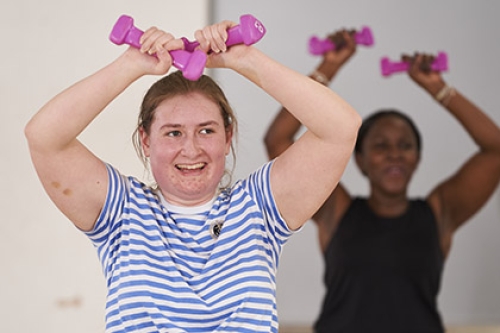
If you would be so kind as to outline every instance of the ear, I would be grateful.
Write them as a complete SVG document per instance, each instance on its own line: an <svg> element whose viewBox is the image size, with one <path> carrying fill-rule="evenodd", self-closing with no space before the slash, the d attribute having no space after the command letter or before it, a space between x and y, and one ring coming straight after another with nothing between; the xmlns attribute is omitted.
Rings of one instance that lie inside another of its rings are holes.
<svg viewBox="0 0 500 333"><path fill-rule="evenodd" d="M150 138L143 127L140 127L139 129L139 133L141 142L141 146L145 157L150 157Z"/></svg>
<svg viewBox="0 0 500 333"><path fill-rule="evenodd" d="M355 160L356 164L360 170L363 175L365 176L367 175L364 168L363 158L362 153L356 152L355 155Z"/></svg>
<svg viewBox="0 0 500 333"><path fill-rule="evenodd" d="M225 150L225 154L226 156L230 153L233 134L233 127L231 124L226 131L226 135Z"/></svg>

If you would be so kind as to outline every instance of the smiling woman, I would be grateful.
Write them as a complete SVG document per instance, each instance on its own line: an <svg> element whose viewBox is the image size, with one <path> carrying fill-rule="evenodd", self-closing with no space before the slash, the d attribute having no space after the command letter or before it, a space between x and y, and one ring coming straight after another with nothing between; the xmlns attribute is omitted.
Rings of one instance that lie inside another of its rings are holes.
<svg viewBox="0 0 500 333"><path fill-rule="evenodd" d="M408 76L438 101L451 115L457 119L478 147L476 152L450 177L434 186L425 197L408 197L409 184L419 164L422 144L419 132L410 118L397 110L383 110L368 116L360 127L354 155L356 164L369 183L369 193L367 197L352 196L343 183L339 184L312 218L318 229L318 238L326 268L324 278L326 292L320 313L314 325L314 332L321 333L348 331L352 333L379 332L393 333L406 332L445 332L437 301L445 261L449 254L453 236L457 230L481 209L495 191L500 180L500 129L486 114L459 92L446 84L440 72L426 69L432 58L418 53L409 63ZM266 132L265 141L270 159L275 158L292 143L301 126L300 121L283 106ZM322 73L328 84L343 64L356 52L356 44L352 35L342 30L345 47L327 52L314 74Z"/></svg>
<svg viewBox="0 0 500 333"><path fill-rule="evenodd" d="M108 289L106 308L106 332L243 332L279 332L276 299L276 278L278 262L285 243L312 215L336 185L352 153L360 118L350 105L329 89L283 66L251 46L242 45L226 48L227 32L236 23L225 21L194 32L200 49L207 55L207 66L211 68L229 68L251 81L286 107L309 128L309 133L274 161L265 163L245 177L232 184L222 184L226 168L226 156L231 153L233 137L236 132L236 118L218 84L205 74L195 81L186 79L180 71L164 76L151 86L143 101L135 135L135 143L139 154L151 170L157 185L147 185L134 177L121 174L118 168L101 160L83 145L77 137L110 103L136 80L146 75L165 75L173 64L169 51L184 48L183 40L152 26L141 37L141 49L129 48L113 62L54 97L30 120L25 129L32 159L41 181L52 201L90 239L97 250ZM314 101L316 112L311 117L309 101ZM290 178L303 179L290 184ZM301 177L305 172L311 173L310 177ZM302 95L295 94L300 87Z"/></svg>
<svg viewBox="0 0 500 333"><path fill-rule="evenodd" d="M202 91L200 87L206 86L207 76L197 81L187 81L178 72L162 81L185 81L190 92L164 98L155 109L144 106L142 110L155 110L152 115L145 112L141 112L139 123L140 140L145 157L149 159L153 175L162 193L170 203L180 205L197 205L209 201L213 196L213 189L218 186L223 176L226 160L226 155L230 154L233 131L235 125L233 112L230 108L221 110L218 105L208 93ZM163 91L157 92L154 86L149 94L159 93L159 96L169 96ZM146 95L146 100L159 98ZM144 119L153 118L155 122L145 121ZM178 92L169 89L170 94ZM161 80L156 85L164 85ZM225 97L220 92L218 96Z"/></svg>

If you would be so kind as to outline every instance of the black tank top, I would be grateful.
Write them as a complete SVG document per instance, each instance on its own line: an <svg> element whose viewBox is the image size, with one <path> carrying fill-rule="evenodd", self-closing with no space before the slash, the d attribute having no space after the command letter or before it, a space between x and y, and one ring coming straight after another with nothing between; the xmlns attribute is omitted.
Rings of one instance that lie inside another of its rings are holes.
<svg viewBox="0 0 500 333"><path fill-rule="evenodd" d="M320 315L314 326L316 333L444 333L444 328L437 307L437 296L439 292L444 260L441 249L435 217L429 205L423 200L412 200L407 211L401 217L385 218L376 216L368 206L366 199L355 198L342 219L324 255L325 263L325 273L324 280L327 290Z"/></svg>

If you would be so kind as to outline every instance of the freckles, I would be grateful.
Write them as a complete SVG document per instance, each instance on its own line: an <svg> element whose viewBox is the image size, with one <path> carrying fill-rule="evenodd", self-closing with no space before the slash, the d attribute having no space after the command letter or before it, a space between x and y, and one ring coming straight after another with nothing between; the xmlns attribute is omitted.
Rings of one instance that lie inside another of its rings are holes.
<svg viewBox="0 0 500 333"><path fill-rule="evenodd" d="M56 189L60 189L61 188L61 184L59 182L53 181L50 185ZM71 196L72 194L72 190L67 188L62 191L63 195L67 196Z"/></svg>

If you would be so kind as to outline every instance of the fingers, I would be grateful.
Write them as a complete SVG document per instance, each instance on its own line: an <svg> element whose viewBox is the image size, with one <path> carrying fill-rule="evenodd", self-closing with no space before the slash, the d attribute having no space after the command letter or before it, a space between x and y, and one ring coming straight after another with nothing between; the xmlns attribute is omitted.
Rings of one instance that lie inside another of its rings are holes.
<svg viewBox="0 0 500 333"><path fill-rule="evenodd" d="M205 52L211 51L215 53L225 52L227 50L226 41L228 37L228 33L227 30L231 27L235 25L235 23L230 21L222 21L222 22L209 26L195 32L195 37L199 44L199 49Z"/></svg>
<svg viewBox="0 0 500 333"><path fill-rule="evenodd" d="M432 63L433 63L435 59L434 55L422 53L415 52L413 56L410 56L406 54L403 54L401 58L402 60L411 64L411 70L414 72L420 71L424 73L428 73L432 72Z"/></svg>
<svg viewBox="0 0 500 333"><path fill-rule="evenodd" d="M353 36L353 32L344 29L334 34L329 37L331 40L335 40L334 44L336 49L326 52L324 55L324 61L331 63L337 66L341 66L345 63L355 54L357 47L356 43Z"/></svg>
<svg viewBox="0 0 500 333"><path fill-rule="evenodd" d="M183 44L181 40L177 39L171 34L159 29L155 27L151 27L144 32L140 39L141 46L140 51L143 53L148 53L149 55L158 54L162 54L169 50L179 49L183 48Z"/></svg>
<svg viewBox="0 0 500 333"><path fill-rule="evenodd" d="M146 66L145 69L148 74L163 74L167 72L173 64L173 60L169 51L184 49L184 42L180 39L176 39L173 35L155 27L151 27L143 33L139 41L141 45L140 52L149 56L144 57ZM153 55L155 57L149 57Z"/></svg>

